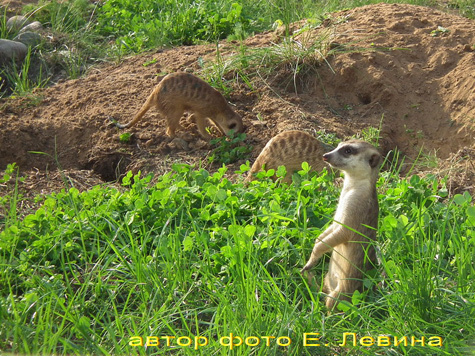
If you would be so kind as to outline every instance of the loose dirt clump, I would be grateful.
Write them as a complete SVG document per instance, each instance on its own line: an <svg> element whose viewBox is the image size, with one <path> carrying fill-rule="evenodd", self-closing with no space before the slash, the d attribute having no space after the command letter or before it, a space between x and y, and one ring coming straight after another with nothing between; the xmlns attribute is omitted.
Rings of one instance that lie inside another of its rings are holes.
<svg viewBox="0 0 475 356"><path fill-rule="evenodd" d="M283 65L270 74L252 76L250 86L233 71L225 76L234 78L228 100L242 117L246 126L247 143L254 147L249 159L252 163L269 139L284 130L298 129L313 133L323 130L342 139L369 127L382 127L380 142L385 153L397 148L412 161L419 157L419 167L426 170L435 168L423 162L438 162L438 171L452 167L450 173L455 177L460 173L460 184L453 184L453 192L475 189L467 179L474 176L473 158L475 123L475 21L418 6L378 4L333 14L318 27L292 35L292 42L302 45L324 32L329 34L329 55L326 60L306 67L296 59L295 66L306 69L298 73ZM164 75L173 71L185 70L203 76L203 67L217 61L216 45L199 45L157 51L124 59L120 64L94 67L85 78L61 82L49 88L36 92L29 98L2 100L0 104L0 169L5 169L8 163L16 162L22 172L61 170L90 171L104 181L112 181L128 170L163 173L168 170L173 162L196 163L206 160L212 147L200 138L193 123L185 121L186 132L178 132L186 144L170 140L165 136L166 124L153 109L129 132L133 134L126 144L118 138L124 132L111 125L109 116L120 122L129 122ZM269 32L247 39L244 44L247 49L270 47L282 40L277 32ZM222 42L219 49L221 58L228 58L239 51L240 43ZM231 173L245 161L239 161L229 167ZM302 22L291 27L297 30L306 23Z"/></svg>

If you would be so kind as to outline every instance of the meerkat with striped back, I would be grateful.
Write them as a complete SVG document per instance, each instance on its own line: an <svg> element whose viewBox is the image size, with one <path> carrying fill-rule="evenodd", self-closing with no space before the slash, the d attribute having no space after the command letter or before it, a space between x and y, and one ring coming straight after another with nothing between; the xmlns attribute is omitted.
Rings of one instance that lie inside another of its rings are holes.
<svg viewBox="0 0 475 356"><path fill-rule="evenodd" d="M268 170L272 169L276 170L280 166L285 166L287 174L283 179L284 182L291 183L293 173L302 169L302 163L306 162L311 166L312 170L322 170L325 165L321 158L325 151L324 145L314 137L307 133L302 131L290 130L292 131L285 131L273 137L266 145L261 152L252 166L246 179L248 182L254 179L257 172L263 169Z"/></svg>
<svg viewBox="0 0 475 356"><path fill-rule="evenodd" d="M239 133L244 130L242 119L230 106L220 92L213 88L205 81L192 74L183 72L178 72L166 75L155 88L134 118L128 124L122 124L115 122L116 126L122 129L131 127L139 121L151 107L155 106L158 111L165 117L167 125L166 134L171 137L176 137L175 133L177 129L184 129L180 124L180 120L184 112L190 112L197 126L199 133L204 139L209 140L211 137L206 130L207 118L214 123L221 133L226 135L232 130Z"/></svg>
<svg viewBox="0 0 475 356"><path fill-rule="evenodd" d="M332 252L328 271L325 277L323 291L326 295L326 307L331 310L342 300L351 300L354 291L363 289L363 278L366 272L374 268L377 262L375 248L372 242L376 239L379 209L376 188L382 157L378 150L369 143L359 140L350 140L339 144L337 148L330 152L323 155L323 160L334 168L341 170L344 174L344 182L333 222L316 240L310 258L301 271L302 275L309 271L326 252Z"/></svg>

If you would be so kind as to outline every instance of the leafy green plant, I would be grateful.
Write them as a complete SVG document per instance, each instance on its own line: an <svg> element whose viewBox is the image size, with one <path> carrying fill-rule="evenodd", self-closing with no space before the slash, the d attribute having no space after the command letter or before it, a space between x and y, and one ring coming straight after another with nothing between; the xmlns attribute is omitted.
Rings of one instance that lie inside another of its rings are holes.
<svg viewBox="0 0 475 356"><path fill-rule="evenodd" d="M475 7L472 1L470 0L451 0L446 3L444 3L444 5L453 11L454 9L456 10L463 16L473 19L475 18Z"/></svg>
<svg viewBox="0 0 475 356"><path fill-rule="evenodd" d="M358 135L361 139L374 145L377 146L380 138L380 130L372 126L362 129L359 135Z"/></svg>
<svg viewBox="0 0 475 356"><path fill-rule="evenodd" d="M231 132L230 134L210 140L210 145L216 145L217 147L212 150L210 155L208 159L210 163L216 162L222 164L230 164L242 159L245 159L252 150L252 146L245 144L246 134L244 133L238 133L236 134Z"/></svg>
<svg viewBox="0 0 475 356"><path fill-rule="evenodd" d="M6 224L11 220L16 220L17 216L17 204L22 198L22 194L19 193L18 188L18 184L21 179L19 176L19 171L17 165L14 163L7 165L6 169L3 171L3 175L0 179L0 187L3 191L3 193L0 197L0 227L2 224ZM8 190L7 194L4 193Z"/></svg>
<svg viewBox="0 0 475 356"><path fill-rule="evenodd" d="M179 7L175 1L163 1L159 2L147 1L138 2L127 0L113 0L106 3L99 9L98 14L99 23L103 33L107 35L112 34L118 38L117 43L119 47L125 47L132 51L140 51L148 48L170 44L192 44L202 40L211 41L224 38L238 31L242 32L249 21L244 13L243 8L239 3L215 3L206 1L198 2L188 0L180 3Z"/></svg>
<svg viewBox="0 0 475 356"><path fill-rule="evenodd" d="M4 172L3 173L3 177L0 178L0 184L8 183L13 176L15 172L18 168L15 163L11 163L13 164L8 164Z"/></svg>
<svg viewBox="0 0 475 356"><path fill-rule="evenodd" d="M238 3L232 3L231 8L228 12L223 14L215 13L207 18L207 23L205 23L204 27L198 31L199 35L209 39L218 39L226 37L234 33L238 36L238 39L244 39L244 35L242 32L242 27L247 27L249 20L243 16L243 7Z"/></svg>
<svg viewBox="0 0 475 356"><path fill-rule="evenodd" d="M324 129L317 131L317 138L325 144L335 147L341 142L341 139L336 136L336 134L328 132Z"/></svg>
<svg viewBox="0 0 475 356"><path fill-rule="evenodd" d="M440 36L444 36L450 33L450 30L442 26L438 26L436 30L431 31L431 36L436 37Z"/></svg>
<svg viewBox="0 0 475 356"><path fill-rule="evenodd" d="M156 60L158 59L154 58L151 60L147 61L142 64L145 67L150 66L148 65L154 64L158 61Z"/></svg>
<svg viewBox="0 0 475 356"><path fill-rule="evenodd" d="M339 192L328 172L310 177L302 170L299 180L290 185L266 180L253 181L247 186L229 181L224 167L214 173L176 164L172 171L154 179L128 173L121 187L96 187L83 193L74 188L49 196L35 213L22 219L11 216L0 235L0 349L13 353L148 354L152 351L194 355L198 352L209 354L229 354L230 348L219 341L231 333L242 338L243 344L232 349L234 355L264 354L335 355L385 354L389 351L395 355L458 355L469 348L475 334L475 273L473 261L475 214L472 197L467 193L448 199L443 183L430 176L400 180L385 171L379 179L381 216L379 230L380 260L386 277L366 276L368 280L380 281L366 297L356 294L345 313L327 314L319 297L320 281L326 269L325 259L315 268L317 286L310 286L300 275L299 270L312 248L315 238L328 225L335 208ZM389 344L365 346L363 337L390 340ZM319 347L304 345L304 335L318 338ZM343 333L354 334L356 343L343 344ZM244 342L248 337L258 337L260 345L250 346ZM438 346L428 346L428 339L436 337L442 340ZM200 336L202 345L182 346ZM403 340L407 340L395 346L394 339Z"/></svg>
<svg viewBox="0 0 475 356"><path fill-rule="evenodd" d="M132 135L131 133L124 133L119 136L119 139L122 144L123 143L129 143Z"/></svg>

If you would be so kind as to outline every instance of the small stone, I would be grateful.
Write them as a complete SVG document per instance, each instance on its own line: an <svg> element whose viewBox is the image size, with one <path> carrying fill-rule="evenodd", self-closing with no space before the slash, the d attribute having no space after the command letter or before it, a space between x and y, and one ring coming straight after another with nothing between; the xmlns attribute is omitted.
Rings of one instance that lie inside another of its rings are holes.
<svg viewBox="0 0 475 356"><path fill-rule="evenodd" d="M26 46L33 47L37 46L41 41L41 37L38 33L32 32L23 32L16 36L13 40L25 44Z"/></svg>
<svg viewBox="0 0 475 356"><path fill-rule="evenodd" d="M25 26L30 24L31 23L27 17L19 15L11 17L7 20L6 26L8 30L18 31L19 30Z"/></svg>
<svg viewBox="0 0 475 356"><path fill-rule="evenodd" d="M20 31L20 33L29 32L37 32L42 30L43 28L42 24L38 21L35 21L23 27Z"/></svg>
<svg viewBox="0 0 475 356"><path fill-rule="evenodd" d="M7 64L11 63L14 58L17 63L20 63L26 56L28 51L28 47L24 44L20 42L3 39L0 39L0 64Z"/></svg>

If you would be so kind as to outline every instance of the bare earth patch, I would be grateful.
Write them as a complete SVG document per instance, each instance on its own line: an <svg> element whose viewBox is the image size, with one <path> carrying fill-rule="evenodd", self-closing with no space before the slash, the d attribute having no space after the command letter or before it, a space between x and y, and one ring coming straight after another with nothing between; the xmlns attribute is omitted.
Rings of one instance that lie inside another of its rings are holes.
<svg viewBox="0 0 475 356"><path fill-rule="evenodd" d="M292 72L283 68L273 75L254 79L252 89L242 81L235 81L228 99L242 116L247 127L247 143L254 147L249 159L252 163L269 139L284 130L297 129L313 132L323 130L344 138L370 126L379 127L382 119L382 148L385 153L397 148L414 161L422 151L425 160L438 162L437 167L421 166L421 170L451 175L451 193L468 190L474 193L475 162L475 21L418 6L378 4L336 13L321 26L294 39L301 44L322 31L331 33L332 47L340 49L317 68L294 78ZM26 179L24 188L41 194L57 178L59 188L64 177L56 173L58 167L77 178L84 175L91 184L111 180L127 170L162 173L168 170L172 162L198 163L207 160L211 147L200 138L193 124L184 120L190 131L180 133L187 142L187 148L166 139L164 121L151 109L141 122L129 130L133 135L130 143L120 143L119 136L122 132L110 124L109 115L123 123L132 118L165 73L184 70L200 75L203 64L216 60L216 47L212 45L198 45L157 51L124 59L120 64L96 67L84 78L62 82L34 94L36 99L0 100L0 170L5 169L8 163L16 162ZM245 44L250 48L267 47L280 40L275 33L264 33L248 39ZM238 51L239 43L223 42L219 48L224 59ZM32 184L31 178L48 181L48 185ZM234 172L243 161L230 165L229 173Z"/></svg>

